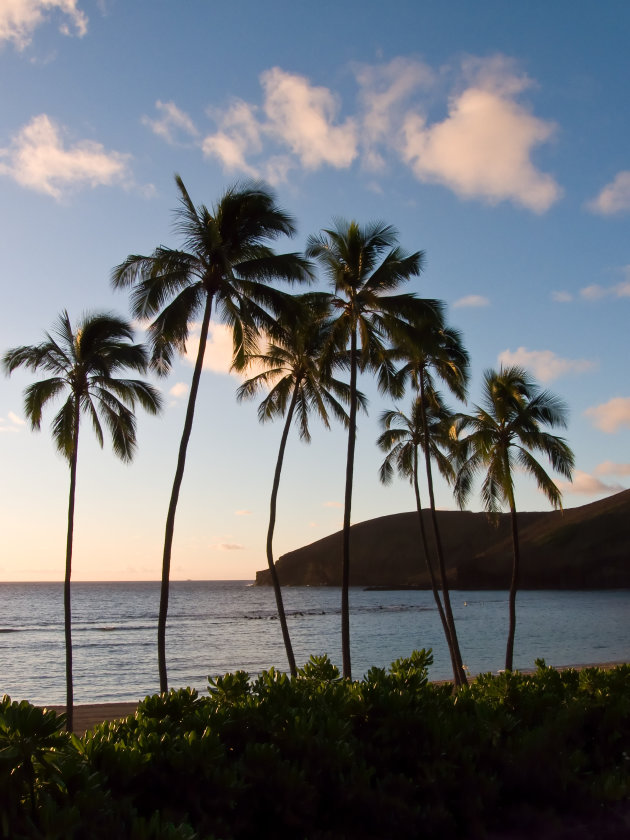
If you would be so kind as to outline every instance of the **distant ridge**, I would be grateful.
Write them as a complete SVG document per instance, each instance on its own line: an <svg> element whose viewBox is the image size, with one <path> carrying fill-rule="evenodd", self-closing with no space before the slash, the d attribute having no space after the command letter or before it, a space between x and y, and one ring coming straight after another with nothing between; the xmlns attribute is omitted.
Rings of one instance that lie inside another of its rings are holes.
<svg viewBox="0 0 630 840"><path fill-rule="evenodd" d="M519 513L518 517L522 560L521 589L589 589L630 588L630 489L590 504L561 511ZM509 514L499 514L497 526L491 524L486 514L457 511L437 511L450 586L459 589L507 589L510 581L512 554ZM420 548L418 516L415 511L376 518L352 526L350 583L354 586L407 587L430 588L429 580ZM278 574L282 585L340 586L342 532L341 531L281 556L277 563ZM270 585L270 572L266 569L256 574L256 585ZM431 549L433 545L429 512L423 514Z"/></svg>

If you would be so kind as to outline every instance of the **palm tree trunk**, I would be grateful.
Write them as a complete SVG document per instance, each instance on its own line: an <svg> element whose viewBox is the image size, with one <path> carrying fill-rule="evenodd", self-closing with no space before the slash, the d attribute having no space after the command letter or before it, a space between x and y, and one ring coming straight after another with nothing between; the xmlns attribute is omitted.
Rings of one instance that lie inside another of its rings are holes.
<svg viewBox="0 0 630 840"><path fill-rule="evenodd" d="M80 403L78 394L75 399L73 452L70 461L70 484L68 505L66 555L64 587L64 621L66 668L66 730L71 733L73 729L73 665L72 642L71 609L71 577L73 538L78 444Z"/></svg>
<svg viewBox="0 0 630 840"><path fill-rule="evenodd" d="M276 518L277 498L284 455L289 432L299 391L300 380L297 378L281 439L274 477L270 505L270 514L266 545L267 559L275 595L280 623L291 675L297 677L297 670L286 618L279 579L274 561L272 544Z"/></svg>
<svg viewBox="0 0 630 840"><path fill-rule="evenodd" d="M509 594L509 626L506 653L505 671L511 671L513 663L513 654L516 623L516 596L519 582L520 562L520 553L517 522L517 517L515 505L512 498L510 501L511 523L513 544L513 561L512 576Z"/></svg>
<svg viewBox="0 0 630 840"><path fill-rule="evenodd" d="M421 370L420 379L420 390L422 418L425 443L424 452L432 522L438 560L438 564L444 602L444 608L452 642L456 667L455 686L467 685L468 681L463 666L451 604L443 551L436 513L430 453L428 426L425 407L424 374Z"/></svg>
<svg viewBox="0 0 630 840"><path fill-rule="evenodd" d="M447 643L452 664L454 678L456 685L458 678L458 668L452 639L448 623L439 593L434 571L429 552L426 533L422 511L418 479L418 462L417 447L414 448L413 479L417 510L426 566L429 574L433 596L436 604Z"/></svg>
<svg viewBox="0 0 630 840"><path fill-rule="evenodd" d="M350 412L349 416L347 458L344 507L343 536L341 623L342 661L343 677L351 681L350 625L349 620L349 580L350 558L350 528L356 430L357 355L357 343L356 328L353 328L351 338L350 365Z"/></svg>
<svg viewBox="0 0 630 840"><path fill-rule="evenodd" d="M166 625L168 609L170 568L176 509L185 466L187 448L192 428L196 401L209 328L213 296L208 294L203 317L197 357L192 379L183 432L180 443L177 465L166 519L158 625L158 662L161 693L168 691L166 660Z"/></svg>

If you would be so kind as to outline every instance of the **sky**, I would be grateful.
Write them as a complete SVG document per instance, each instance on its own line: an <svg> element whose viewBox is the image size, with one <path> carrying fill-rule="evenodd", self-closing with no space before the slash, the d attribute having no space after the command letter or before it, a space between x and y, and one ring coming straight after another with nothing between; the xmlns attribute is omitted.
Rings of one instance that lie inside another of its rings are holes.
<svg viewBox="0 0 630 840"><path fill-rule="evenodd" d="M570 414L565 436L577 457L573 484L561 483L565 508L585 504L630 487L630 388L627 328L630 312L630 112L626 106L630 61L630 5L624 0L588 4L571 1L425 0L291 2L136 0L0 0L0 204L2 239L0 350L40 342L64 308L74 323L84 312L111 311L130 318L128 293L111 290L110 272L131 253L150 254L157 245L181 246L172 224L178 197L173 176L179 172L195 204L212 205L237 180L264 179L297 222L297 237L276 243L279 250L302 250L308 238L340 217L364 224L378 219L396 227L403 249L426 252L426 270L403 290L446 301L449 324L461 330L472 361L468 411L478 400L484 370L517 363L567 403ZM230 338L223 324L213 324L177 514L172 579L250 579L264 566L269 492L283 423L258 424L256 403L236 403L237 376L229 374ZM162 391L166 408L159 419L138 414L138 451L131 466L117 461L108 442L101 451L86 425L80 442L73 563L73 580L154 580L160 577L164 524L192 369L189 357L182 357L165 380L151 379ZM0 581L63 580L69 470L50 439L51 409L37 434L25 423L23 392L35 375L21 370L0 379L1 518ZM341 528L346 442L344 429L313 423L310 446L291 434L281 483L275 541L276 557ZM380 486L379 416L387 408L409 409L411 397L392 403L365 376L359 384L370 400L369 413L359 419L352 522L413 509L414 499L408 483ZM519 474L515 492L519 510L547 510L548 502L531 482ZM438 507L455 508L450 488L437 484ZM195 353L194 324L187 356ZM470 509L481 510L477 493Z"/></svg>

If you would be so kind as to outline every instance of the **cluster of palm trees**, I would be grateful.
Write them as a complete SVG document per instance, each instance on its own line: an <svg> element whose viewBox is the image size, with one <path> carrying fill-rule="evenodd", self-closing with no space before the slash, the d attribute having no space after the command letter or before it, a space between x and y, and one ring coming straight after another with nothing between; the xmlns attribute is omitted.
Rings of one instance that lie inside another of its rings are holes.
<svg viewBox="0 0 630 840"><path fill-rule="evenodd" d="M543 452L560 474L570 477L574 459L566 442L542 429L566 423L566 408L550 394L540 391L524 371L514 367L486 373L483 407L470 416L448 410L436 385L441 382L458 400L466 399L470 362L460 334L446 324L444 303L399 292L400 286L423 271L424 252L406 253L398 246L396 229L379 222L365 226L340 219L307 242L306 253L276 254L269 242L296 233L293 219L276 205L273 193L262 183L247 183L230 187L212 208L194 205L180 177L176 176L179 198L175 227L182 239L181 250L159 246L149 255L131 255L112 271L113 288L130 289L132 317L148 322L148 348L132 344L131 326L118 317L100 313L85 316L74 331L65 312L43 345L10 349L3 358L7 373L22 365L54 374L26 390L25 409L33 428L39 428L43 406L66 389L70 395L53 421L53 437L71 467L65 595L68 729L72 727L72 668L70 603L72 531L80 414L87 414L102 445L101 414L110 428L115 453L129 461L135 445L134 402L155 414L160 408L159 393L146 382L115 377L123 368L169 374L176 354L184 352L192 323L201 318L201 331L165 528L158 630L159 690L167 691L166 640L171 555L176 515L211 317L219 318L233 330L233 369L251 374L236 393L239 401L265 391L258 413L261 421L285 417L271 494L266 550L290 671L297 671L272 550L278 491L287 438L294 423L303 441L310 441L309 416L313 411L326 427L334 417L348 430L343 529L341 634L343 676L351 679L349 604L351 513L357 410L366 408L365 396L358 390L358 374L375 374L380 392L399 401L410 384L414 395L409 417L397 408L384 412L379 446L387 453L379 476L387 483L396 471L413 483L419 516L421 548L451 656L456 687L466 682L450 599L433 493L432 464L453 484L458 502L465 503L478 471L488 468L481 494L489 513L508 503L512 513L515 553L510 605L511 624L506 667L512 667L514 597L518 586L518 538L513 486L513 463L531 472L554 506L560 506L560 492L530 452ZM436 557L430 555L422 517L418 477L418 448L423 452ZM276 281L305 285L314 281L317 264L330 284L330 290L292 295L275 287Z"/></svg>

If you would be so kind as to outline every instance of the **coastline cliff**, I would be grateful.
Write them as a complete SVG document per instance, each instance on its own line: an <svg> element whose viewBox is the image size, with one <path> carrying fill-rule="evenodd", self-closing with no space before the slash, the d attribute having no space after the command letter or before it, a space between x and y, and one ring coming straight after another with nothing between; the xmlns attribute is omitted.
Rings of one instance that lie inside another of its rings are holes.
<svg viewBox="0 0 630 840"><path fill-rule="evenodd" d="M595 589L630 588L630 489L590 504L560 511L518 513L521 556L521 589ZM509 513L500 514L494 525L485 514L462 511L438 511L437 515L442 539L449 583L453 589L508 589L511 574L512 548ZM393 588L406 587L430 588L420 543L418 516L415 511L381 517L353 525L351 531L352 560L349 580L352 586ZM342 535L340 531L313 543L282 555L276 565L280 581L284 586L339 586L341 582L341 555ZM423 516L431 552L434 547L429 511L424 511ZM256 574L256 585L271 585L269 569Z"/></svg>

